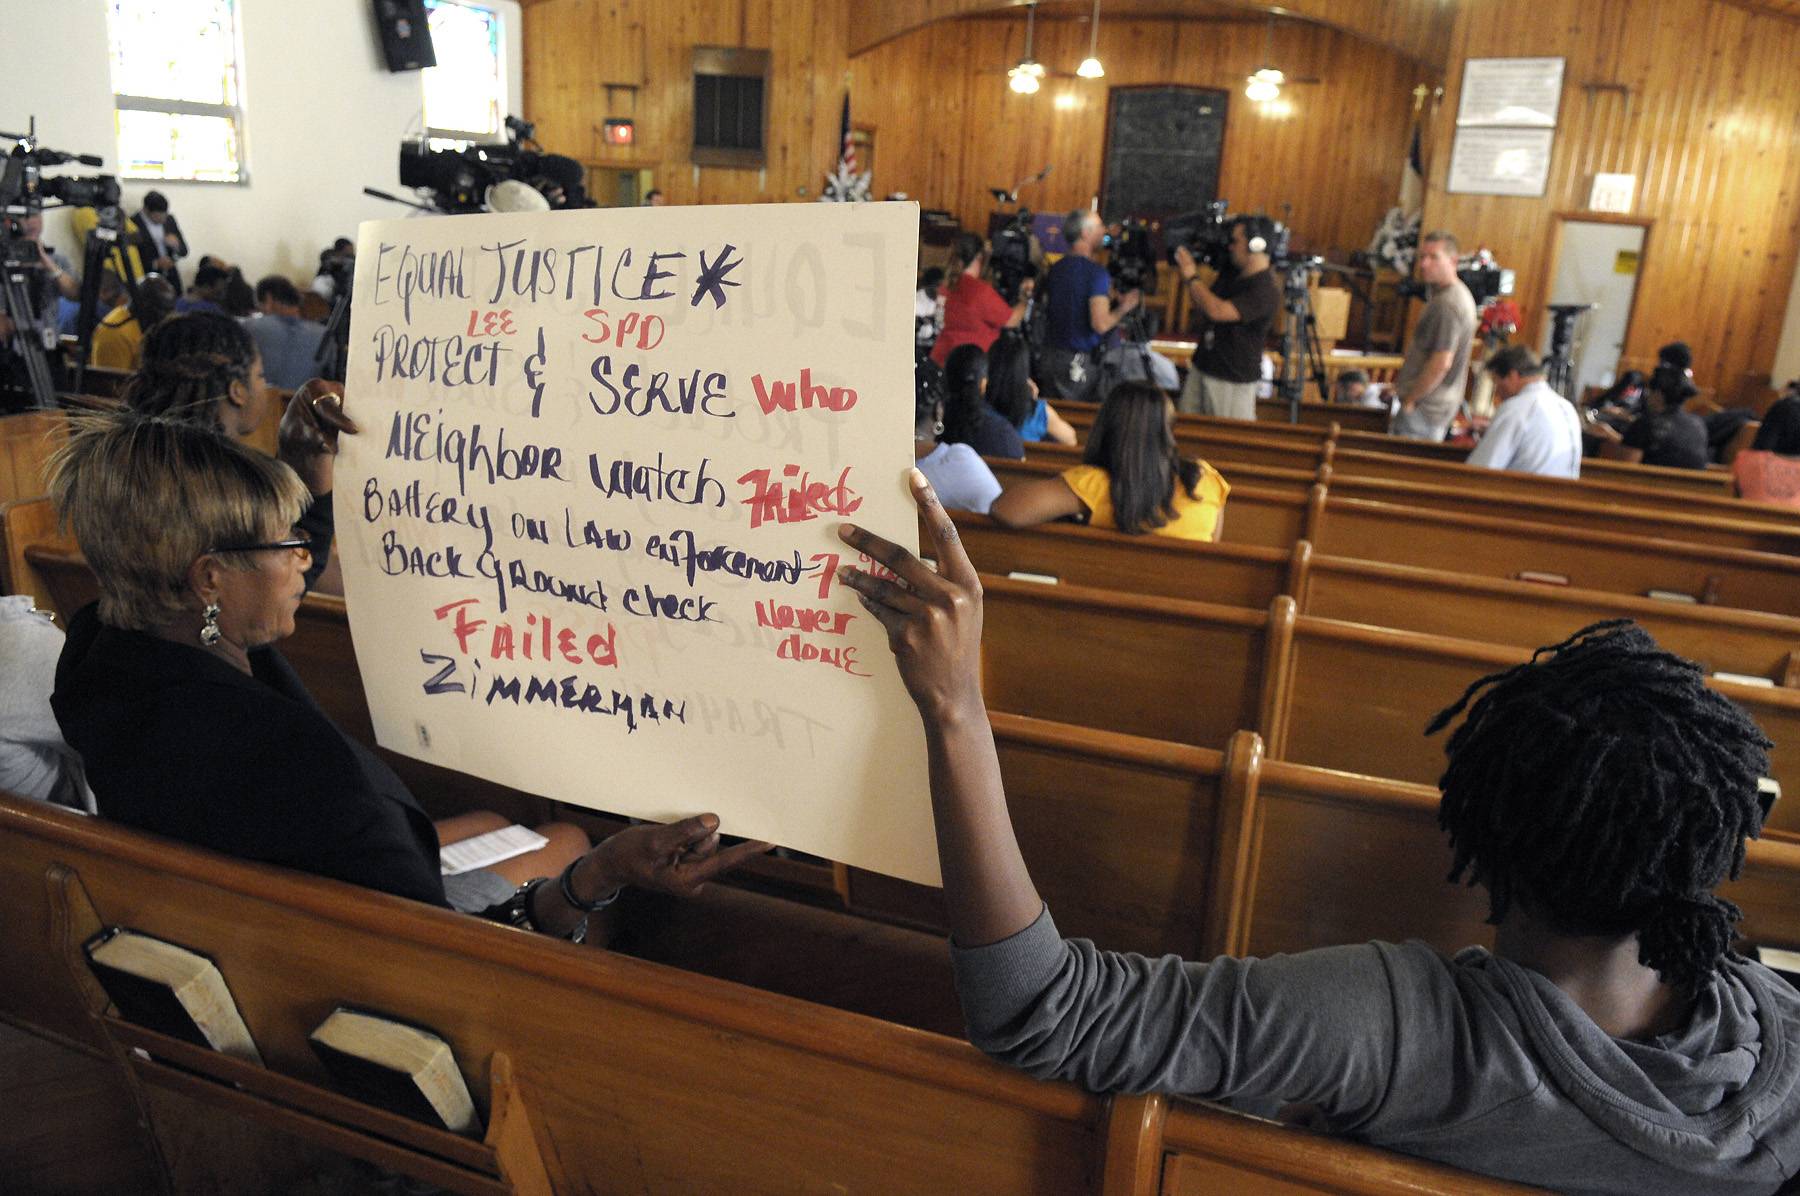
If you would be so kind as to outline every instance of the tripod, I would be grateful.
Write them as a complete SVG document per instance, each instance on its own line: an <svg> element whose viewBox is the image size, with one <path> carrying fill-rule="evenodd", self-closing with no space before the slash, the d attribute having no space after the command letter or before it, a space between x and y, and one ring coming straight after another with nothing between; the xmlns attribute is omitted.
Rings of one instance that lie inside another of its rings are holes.
<svg viewBox="0 0 1800 1196"><path fill-rule="evenodd" d="M1310 274L1319 259L1305 259L1286 266L1283 285L1285 320L1282 338L1282 362L1276 385L1277 398L1288 406L1290 423L1297 424L1306 381L1310 378L1322 399L1329 400L1316 321L1310 300L1308 285Z"/></svg>
<svg viewBox="0 0 1800 1196"><path fill-rule="evenodd" d="M1549 357L1546 361L1546 382L1558 394L1575 400L1579 397L1571 394L1570 388L1574 380L1572 352L1575 327L1578 317L1598 305L1592 304L1553 304L1548 309L1552 318L1552 331Z"/></svg>
<svg viewBox="0 0 1800 1196"><path fill-rule="evenodd" d="M42 268L32 243L14 237L9 229L0 232L0 315L6 316L14 326L9 346L24 365L26 387L35 408L56 407L56 389L48 354L55 343L56 329L53 321L48 322L37 312L33 296L38 287L36 279Z"/></svg>
<svg viewBox="0 0 1800 1196"><path fill-rule="evenodd" d="M84 244L72 392L82 394L88 366L93 332L101 315L97 310L100 282L108 257L116 253L120 277L130 301L137 298L139 279L130 254L121 244L125 226L123 211L115 205L96 210L100 221L88 234Z"/></svg>

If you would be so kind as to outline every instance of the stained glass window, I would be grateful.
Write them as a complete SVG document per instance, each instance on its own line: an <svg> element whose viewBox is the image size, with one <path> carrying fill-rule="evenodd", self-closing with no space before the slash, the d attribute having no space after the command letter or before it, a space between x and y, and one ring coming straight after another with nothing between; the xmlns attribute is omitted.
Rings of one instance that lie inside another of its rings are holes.
<svg viewBox="0 0 1800 1196"><path fill-rule="evenodd" d="M111 71L121 177L136 179L245 182L240 48L236 0L108 0Z"/></svg>
<svg viewBox="0 0 1800 1196"><path fill-rule="evenodd" d="M500 16L494 9L448 0L425 0L436 65L423 71L424 123L430 136L461 141L499 139L505 110L505 98Z"/></svg>

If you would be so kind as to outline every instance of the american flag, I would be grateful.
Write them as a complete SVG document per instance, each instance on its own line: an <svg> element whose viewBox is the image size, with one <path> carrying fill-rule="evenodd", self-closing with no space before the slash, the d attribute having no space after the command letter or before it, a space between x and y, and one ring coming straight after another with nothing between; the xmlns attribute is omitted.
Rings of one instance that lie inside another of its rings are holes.
<svg viewBox="0 0 1800 1196"><path fill-rule="evenodd" d="M857 169L856 154L850 116L850 99L847 91L842 105L841 128L841 145L840 168L846 177L855 174Z"/></svg>

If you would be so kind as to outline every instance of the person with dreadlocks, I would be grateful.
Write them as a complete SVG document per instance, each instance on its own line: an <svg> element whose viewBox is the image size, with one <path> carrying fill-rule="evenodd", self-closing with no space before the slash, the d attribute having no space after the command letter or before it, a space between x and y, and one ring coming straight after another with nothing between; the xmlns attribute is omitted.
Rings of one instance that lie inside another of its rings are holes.
<svg viewBox="0 0 1800 1196"><path fill-rule="evenodd" d="M236 320L216 312L199 311L169 316L144 333L139 370L127 381L122 397L127 407L143 415L157 415L202 424L244 442L269 418L274 397L264 377L261 355L254 339ZM310 591L328 566L334 530L332 491L339 434L360 430L344 411L342 386L314 378L296 389L280 419L277 456L305 482L312 499L296 525L310 537L314 545L304 581Z"/></svg>
<svg viewBox="0 0 1800 1196"><path fill-rule="evenodd" d="M1110 952L1060 935L1029 877L1013 832L980 687L981 586L950 521L921 475L911 485L930 535L936 570L898 546L847 523L840 535L894 576L847 568L840 575L887 630L900 673L924 720L954 970L971 1041L1002 1062L1099 1091L1159 1091L1268 1111L1302 1105L1327 1127L1377 1145L1501 1178L1582 1193L1771 1194L1800 1171L1800 995L1767 968L1729 953L1736 910L1712 892L1743 863L1745 839L1760 832L1768 742L1738 707L1707 687L1699 667L1661 651L1635 624L1595 624L1511 670L1480 680L1431 724L1436 731L1467 712L1448 744L1440 818L1455 853L1451 878L1487 886L1496 945L1446 957L1420 941L1340 946L1263 959L1220 958L1204 963Z"/></svg>

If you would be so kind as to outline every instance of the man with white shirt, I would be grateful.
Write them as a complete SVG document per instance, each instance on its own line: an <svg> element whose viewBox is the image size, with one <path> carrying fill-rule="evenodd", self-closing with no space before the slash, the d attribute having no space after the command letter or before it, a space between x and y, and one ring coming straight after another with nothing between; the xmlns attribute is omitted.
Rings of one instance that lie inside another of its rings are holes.
<svg viewBox="0 0 1800 1196"><path fill-rule="evenodd" d="M1552 390L1544 379L1545 369L1528 347L1513 344L1498 351L1483 366L1493 378L1498 410L1479 444L1467 459L1470 465L1574 479L1579 477L1582 450L1581 421L1572 404Z"/></svg>

